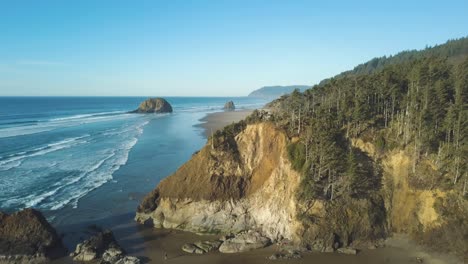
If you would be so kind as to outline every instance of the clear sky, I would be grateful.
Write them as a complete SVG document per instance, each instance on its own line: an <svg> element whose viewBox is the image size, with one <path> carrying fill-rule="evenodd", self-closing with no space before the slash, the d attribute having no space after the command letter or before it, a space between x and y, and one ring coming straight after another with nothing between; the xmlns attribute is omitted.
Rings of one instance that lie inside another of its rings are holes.
<svg viewBox="0 0 468 264"><path fill-rule="evenodd" d="M314 84L377 56L394 54L404 49L418 49L468 35L468 1L409 1L291 1L222 0L202 1L156 1L83 0L75 1L35 1L0 1L0 95L99 95L122 96L128 95L163 96L242 96L259 87L269 85Z"/></svg>

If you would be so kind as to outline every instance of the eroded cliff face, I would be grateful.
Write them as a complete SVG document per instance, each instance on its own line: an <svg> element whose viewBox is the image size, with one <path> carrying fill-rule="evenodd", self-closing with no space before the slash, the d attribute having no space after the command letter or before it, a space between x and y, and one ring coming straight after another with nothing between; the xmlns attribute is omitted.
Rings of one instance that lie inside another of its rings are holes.
<svg viewBox="0 0 468 264"><path fill-rule="evenodd" d="M411 149L396 149L382 153L377 152L373 143L360 139L353 139L352 143L373 158L374 162L380 164L382 168L382 182L381 193L385 206L387 230L388 234L397 233L410 235L420 243L424 244L435 250L454 253L467 259L468 253L468 242L466 238L468 231L468 200L448 189L435 185L430 188L424 187L418 187L411 184L412 172L414 168L414 157L411 153ZM430 156L421 158L420 162L426 168L420 176L425 177L442 173L437 166L437 160Z"/></svg>
<svg viewBox="0 0 468 264"><path fill-rule="evenodd" d="M377 151L373 142L360 139L350 139L352 145L365 153L377 169L380 185L365 197L348 199L299 201L297 197L300 192L301 176L292 167L287 155L287 146L291 140L271 123L263 122L249 125L233 138L211 141L173 174L161 182L156 189L146 196L138 208L136 220L160 228L170 228L203 233L235 233L245 230L256 230L273 240L285 238L307 245L318 251L333 251L340 247L368 247L380 243L381 239L393 233L405 233L422 240L437 241L445 245L448 240L453 240L457 251L463 251L466 242L463 238L463 233L456 230L456 223L463 222L463 216L468 210L467 201L454 200L450 193L437 188L429 189L419 189L412 187L409 181L412 164L411 155L404 150L397 149L383 153ZM442 215L437 206L459 208L453 215ZM430 165L431 160L425 161Z"/></svg>
<svg viewBox="0 0 468 264"><path fill-rule="evenodd" d="M352 139L353 145L369 155L375 162L381 164L383 173L382 182L382 193L384 198L387 215L387 222L389 231L400 233L411 233L417 231L425 231L440 226L444 221L434 207L437 199L444 199L447 193L436 188L429 190L412 188L409 183L410 172L412 168L413 160L410 154L403 150L399 149L382 154L378 154L373 143L359 139ZM430 159L423 162L431 163Z"/></svg>
<svg viewBox="0 0 468 264"><path fill-rule="evenodd" d="M282 237L297 240L297 230L301 225L296 218L297 212L296 190L300 180L299 174L292 169L286 154L287 139L283 132L276 129L271 123L261 123L248 126L234 138L234 146L226 149L209 142L204 148L172 175L161 182L154 191L145 198L138 209L136 220L143 223L150 223L157 227L180 229L195 232L217 232L226 233L252 229L259 230L265 235L274 240Z"/></svg>

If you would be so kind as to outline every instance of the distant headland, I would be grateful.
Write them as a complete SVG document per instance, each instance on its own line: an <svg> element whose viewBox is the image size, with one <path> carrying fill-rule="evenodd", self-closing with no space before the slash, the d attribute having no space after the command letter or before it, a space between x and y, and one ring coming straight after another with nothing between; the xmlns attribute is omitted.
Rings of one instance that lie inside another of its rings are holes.
<svg viewBox="0 0 468 264"><path fill-rule="evenodd" d="M247 96L252 97L254 97L268 99L275 99L280 97L284 95L292 93L295 89L299 89L302 92L307 89L311 87L312 86L302 85L293 85L289 86L266 86L253 91Z"/></svg>

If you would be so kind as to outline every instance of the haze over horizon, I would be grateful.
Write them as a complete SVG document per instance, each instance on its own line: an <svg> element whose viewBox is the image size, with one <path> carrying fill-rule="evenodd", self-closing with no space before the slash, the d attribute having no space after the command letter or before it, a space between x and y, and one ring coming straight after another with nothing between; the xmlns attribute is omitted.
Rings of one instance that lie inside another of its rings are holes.
<svg viewBox="0 0 468 264"><path fill-rule="evenodd" d="M269 1L198 1L191 3L184 1L141 1L137 4L126 1L32 2L5 2L0 4L0 96L209 96L244 96L259 87L273 85L312 85L375 57L395 54L403 50L418 49L444 43L448 40L466 36L468 1L394 1L386 3L371 1L329 1L325 3Z"/></svg>

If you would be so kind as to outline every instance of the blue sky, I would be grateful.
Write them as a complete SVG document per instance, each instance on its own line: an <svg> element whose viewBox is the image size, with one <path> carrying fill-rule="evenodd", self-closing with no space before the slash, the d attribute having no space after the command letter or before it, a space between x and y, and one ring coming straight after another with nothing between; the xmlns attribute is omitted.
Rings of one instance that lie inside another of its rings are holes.
<svg viewBox="0 0 468 264"><path fill-rule="evenodd" d="M85 1L28 1L0 1L0 95L100 95L123 96L129 95L162 96L242 96L259 87L269 85L314 84L377 56L388 55L407 49L418 49L468 35L468 1L254 1L202 1L117 1Z"/></svg>

